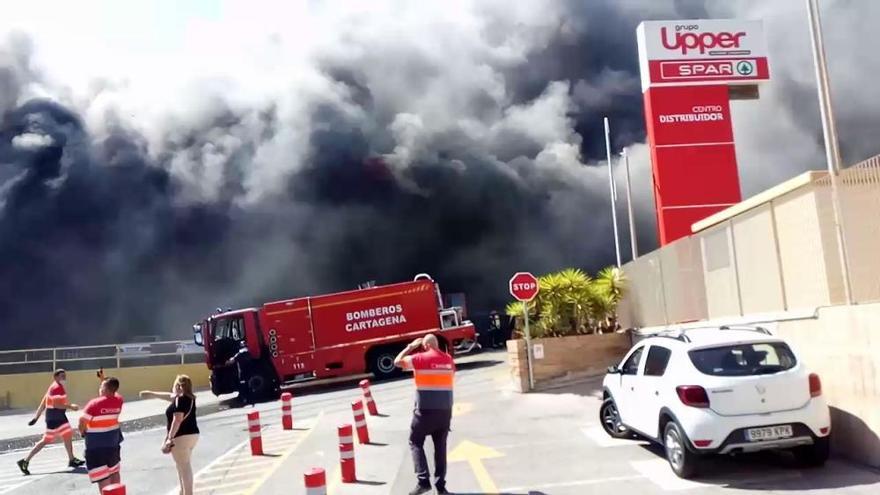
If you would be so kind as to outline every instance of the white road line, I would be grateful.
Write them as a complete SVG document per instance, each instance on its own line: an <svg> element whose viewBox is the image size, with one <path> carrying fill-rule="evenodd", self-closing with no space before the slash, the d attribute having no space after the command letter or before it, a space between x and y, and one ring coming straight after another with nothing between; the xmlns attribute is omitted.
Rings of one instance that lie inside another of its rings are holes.
<svg viewBox="0 0 880 495"><path fill-rule="evenodd" d="M743 485L792 480L803 477L802 472L789 470L782 471L755 473L751 471L725 472L716 477L706 478L704 482L680 479L674 474L665 459L655 459L642 461L631 461L630 465L638 472L665 491L680 491L701 488L723 486L727 484L736 484Z"/></svg>
<svg viewBox="0 0 880 495"><path fill-rule="evenodd" d="M28 479L17 484L0 488L0 494L8 493L20 487L21 487L38 480L36 479Z"/></svg>
<svg viewBox="0 0 880 495"><path fill-rule="evenodd" d="M61 474L75 472L67 466L67 454L60 445L48 447L38 454L30 464L29 468L32 474L28 476L23 475L14 463L25 456L25 451L8 452L0 456L0 462L4 467L0 472L0 495L9 493L19 488L41 480L53 474Z"/></svg>
<svg viewBox="0 0 880 495"><path fill-rule="evenodd" d="M247 439L230 449L225 453L219 456L194 474L194 479L198 479L199 476L211 470L215 466L236 453L242 448L249 443L250 439ZM179 495L179 487L171 490L166 495Z"/></svg>
<svg viewBox="0 0 880 495"><path fill-rule="evenodd" d="M616 439L609 436L601 426L592 426L590 427L581 428L582 433L595 444L599 447L603 448L620 447L639 445L646 445L647 442L638 440L626 439Z"/></svg>
<svg viewBox="0 0 880 495"><path fill-rule="evenodd" d="M654 460L635 461L631 461L630 464L635 470L648 479L664 491L678 491L699 488L709 486L705 484L689 480L682 479L675 475L665 459L652 459Z"/></svg>
<svg viewBox="0 0 880 495"><path fill-rule="evenodd" d="M645 478L641 475L626 476L592 479L576 480L572 481L515 487L502 488L500 491L505 492L512 492L527 491L539 489L544 489L591 485L611 483Z"/></svg>

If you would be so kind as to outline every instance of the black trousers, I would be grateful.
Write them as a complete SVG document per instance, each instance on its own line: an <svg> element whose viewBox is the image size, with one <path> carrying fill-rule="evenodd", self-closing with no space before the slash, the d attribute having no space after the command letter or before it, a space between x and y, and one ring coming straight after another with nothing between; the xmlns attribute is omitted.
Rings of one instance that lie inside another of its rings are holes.
<svg viewBox="0 0 880 495"><path fill-rule="evenodd" d="M430 473L424 448L425 439L430 435L434 448L435 488L445 488L447 467L446 453L447 447L447 439L450 428L452 414L451 410L416 410L413 417L409 441L418 482L424 486L430 486Z"/></svg>

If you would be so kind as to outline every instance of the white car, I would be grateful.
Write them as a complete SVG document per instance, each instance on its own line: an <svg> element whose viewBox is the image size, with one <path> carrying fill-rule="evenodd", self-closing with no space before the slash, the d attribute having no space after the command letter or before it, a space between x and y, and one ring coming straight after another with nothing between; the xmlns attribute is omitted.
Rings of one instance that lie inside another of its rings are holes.
<svg viewBox="0 0 880 495"><path fill-rule="evenodd" d="M762 328L749 326L703 328L663 333L638 342L626 355L619 366L610 367L603 383L604 398L599 417L606 432L614 438L629 438L635 434L664 446L670 466L678 477L688 478L697 474L701 457L711 454L737 454L772 449L791 449L800 464L811 466L823 465L830 454L830 411L823 397L819 377L809 372L786 343Z"/></svg>

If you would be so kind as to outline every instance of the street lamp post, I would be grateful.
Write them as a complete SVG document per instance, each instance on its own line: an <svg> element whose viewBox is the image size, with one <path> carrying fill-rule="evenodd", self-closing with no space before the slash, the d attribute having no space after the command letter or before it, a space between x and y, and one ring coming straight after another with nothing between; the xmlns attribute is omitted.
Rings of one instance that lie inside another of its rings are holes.
<svg viewBox="0 0 880 495"><path fill-rule="evenodd" d="M634 217L634 211L632 202L630 170L628 154L625 147L621 153L621 155L624 161L626 185L626 195L628 215L632 257L633 261L638 257L637 238Z"/></svg>
<svg viewBox="0 0 880 495"><path fill-rule="evenodd" d="M824 42L818 5L818 0L806 0L810 29L815 71L825 147L827 167L830 176L834 222L842 273L846 303L852 304L852 289L840 199L838 179L838 175L841 169L841 157L830 92L830 83L824 46Z"/></svg>
<svg viewBox="0 0 880 495"><path fill-rule="evenodd" d="M617 197L615 183L613 176L610 141L610 127L609 120L606 116L604 119L604 125L607 163L608 167L610 193L611 199L611 208L614 238L616 257L616 265L619 269L622 266L619 239L616 208Z"/></svg>

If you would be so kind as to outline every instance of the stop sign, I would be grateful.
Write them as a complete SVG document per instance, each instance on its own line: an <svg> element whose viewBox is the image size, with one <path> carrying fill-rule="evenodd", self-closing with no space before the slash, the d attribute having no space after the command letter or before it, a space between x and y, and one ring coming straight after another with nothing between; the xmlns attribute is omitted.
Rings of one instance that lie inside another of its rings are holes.
<svg viewBox="0 0 880 495"><path fill-rule="evenodd" d="M516 299L525 302L530 301L539 293L538 281L536 277L530 273L526 272L518 272L509 280L509 286L510 294Z"/></svg>

